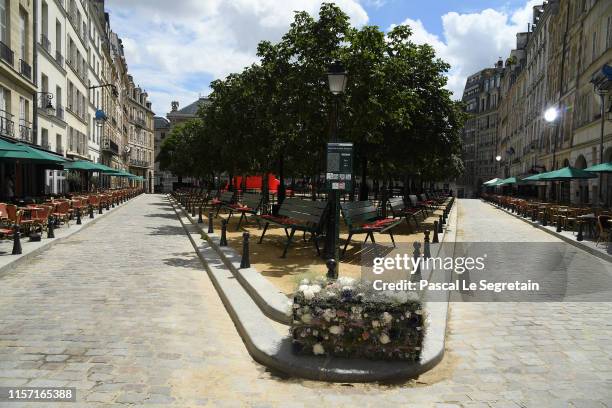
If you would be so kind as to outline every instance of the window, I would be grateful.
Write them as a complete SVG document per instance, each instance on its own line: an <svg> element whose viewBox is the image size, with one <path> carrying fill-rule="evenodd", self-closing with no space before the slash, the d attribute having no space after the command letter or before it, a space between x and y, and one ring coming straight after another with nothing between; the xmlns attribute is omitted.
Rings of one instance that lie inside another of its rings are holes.
<svg viewBox="0 0 612 408"><path fill-rule="evenodd" d="M42 2L41 13L41 33L46 39L48 36L48 7L46 2Z"/></svg>
<svg viewBox="0 0 612 408"><path fill-rule="evenodd" d="M61 51L62 49L62 29L61 24L57 19L56 22L55 40L56 48L56 58L63 53Z"/></svg>
<svg viewBox="0 0 612 408"><path fill-rule="evenodd" d="M48 130L44 128L41 128L41 146L46 149L50 150L50 147L48 141Z"/></svg>
<svg viewBox="0 0 612 408"><path fill-rule="evenodd" d="M20 9L19 16L19 33L20 45L19 49L20 55L20 60L27 61L28 42L27 35L27 18L28 20L27 13L22 9Z"/></svg>
<svg viewBox="0 0 612 408"><path fill-rule="evenodd" d="M0 41L6 44L10 43L9 42L9 26L8 28L9 20L9 12L7 4L7 0L0 0Z"/></svg>

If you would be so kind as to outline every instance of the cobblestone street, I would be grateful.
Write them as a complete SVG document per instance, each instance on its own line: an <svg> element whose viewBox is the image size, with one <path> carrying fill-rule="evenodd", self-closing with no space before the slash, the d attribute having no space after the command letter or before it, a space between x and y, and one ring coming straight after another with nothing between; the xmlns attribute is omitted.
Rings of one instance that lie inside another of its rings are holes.
<svg viewBox="0 0 612 408"><path fill-rule="evenodd" d="M301 407L307 406L514 407L612 407L612 308L609 303L453 303L451 307L447 353L441 365L414 382L390 385L366 384L329 384L281 378L252 360L169 204L162 195L142 195L99 222L63 240L0 278L0 386L68 386L77 388L77 403L65 403L66 408L155 405L166 407L214 406L266 406ZM459 239L493 241L514 235L519 240L549 240L554 238L478 200L460 200Z"/></svg>

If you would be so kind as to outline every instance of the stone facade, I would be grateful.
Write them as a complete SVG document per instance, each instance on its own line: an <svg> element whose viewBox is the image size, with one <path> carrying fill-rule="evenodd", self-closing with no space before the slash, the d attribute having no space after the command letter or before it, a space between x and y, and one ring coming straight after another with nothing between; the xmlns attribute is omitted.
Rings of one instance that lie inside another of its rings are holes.
<svg viewBox="0 0 612 408"><path fill-rule="evenodd" d="M0 137L19 140L71 159L98 162L142 176L147 180L153 180L153 113L145 91L134 85L134 79L129 75L121 40L111 29L109 14L105 12L105 0L0 0ZM45 193L63 193L66 189L63 171L44 170ZM18 169L8 169L0 168L0 176L15 172L24 179L39 177ZM135 109L146 125L137 131L143 135L136 137L132 116ZM97 185L111 186L127 182L104 177ZM41 189L32 189L31 193L41 193Z"/></svg>
<svg viewBox="0 0 612 408"><path fill-rule="evenodd" d="M553 0L533 8L533 18L528 31L517 34L517 43L504 64L498 110L499 122L497 130L497 154L501 159L494 177L526 176L567 166L583 168L600 163L601 104L591 81L594 74L612 62L612 3L604 0ZM612 177L605 175L600 179L562 183L559 187L539 186L536 193L542 198L552 199L558 197L573 203L612 203ZM612 161L612 125L604 115L603 161ZM551 107L557 109L559 115L555 121L548 123L544 120L544 112ZM466 142L465 151L468 158L473 147ZM607 94L605 109L609 109L611 96ZM475 177L473 186L479 188L479 180ZM604 184L600 194L601 179Z"/></svg>

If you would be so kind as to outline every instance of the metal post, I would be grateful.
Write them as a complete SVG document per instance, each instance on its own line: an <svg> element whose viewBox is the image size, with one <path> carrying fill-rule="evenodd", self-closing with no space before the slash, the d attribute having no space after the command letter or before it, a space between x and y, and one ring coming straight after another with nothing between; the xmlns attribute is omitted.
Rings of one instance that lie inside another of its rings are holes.
<svg viewBox="0 0 612 408"><path fill-rule="evenodd" d="M240 267L240 269L246 268L250 268L249 249L249 239L250 235L248 232L244 232L243 235L243 246L242 257Z"/></svg>
<svg viewBox="0 0 612 408"><path fill-rule="evenodd" d="M196 221L200 224L203 223L202 212L202 207L200 204L198 212L198 221Z"/></svg>
<svg viewBox="0 0 612 408"><path fill-rule="evenodd" d="M337 262L333 259L331 258L326 261L327 270L328 268L327 274L327 278L330 279L337 279L338 275L337 274L336 266L337 268Z"/></svg>
<svg viewBox="0 0 612 408"><path fill-rule="evenodd" d="M89 207L89 218L92 219L94 218L94 212L93 205L90 204Z"/></svg>
<svg viewBox="0 0 612 408"><path fill-rule="evenodd" d="M54 225L55 223L52 216L49 216L48 220L47 229L47 238L55 238L54 231Z"/></svg>
<svg viewBox="0 0 612 408"><path fill-rule="evenodd" d="M222 219L222 228L220 241L219 245L222 246L227 246L227 240L226 236L227 226L228 221L226 219Z"/></svg>
<svg viewBox="0 0 612 408"><path fill-rule="evenodd" d="M439 243L438 231L439 227L438 221L434 221L433 236L432 244L433 243Z"/></svg>
<svg viewBox="0 0 612 408"><path fill-rule="evenodd" d="M430 246L430 240L429 236L430 232L429 230L425 230L424 233L424 245L423 254L424 258L429 258L431 257Z"/></svg>
<svg viewBox="0 0 612 408"><path fill-rule="evenodd" d="M103 214L103 208L102 203L103 202L99 201L98 210L98 214L100 214L98 215Z"/></svg>
<svg viewBox="0 0 612 408"><path fill-rule="evenodd" d="M438 233L443 233L443 226L444 224L442 215L439 215L438 226Z"/></svg>
<svg viewBox="0 0 612 408"><path fill-rule="evenodd" d="M600 135L600 147L599 164L602 164L604 159L604 144L605 118L605 99L607 92L601 90L599 91L601 106L600 112L601 116ZM603 192L603 173L599 173L599 198L600 204L602 207L604 203Z"/></svg>
<svg viewBox="0 0 612 408"><path fill-rule="evenodd" d="M79 208L77 208L77 219L76 223L77 225L81 225L82 224L81 217L81 209Z"/></svg>
<svg viewBox="0 0 612 408"><path fill-rule="evenodd" d="M208 218L209 224L208 229L208 233L212 233L214 232L213 221L213 212L209 212Z"/></svg>
<svg viewBox="0 0 612 408"><path fill-rule="evenodd" d="M339 235L339 226L340 210L339 195L337 191L329 188L328 197L328 207L329 213L326 238L325 247L325 255L327 259L334 259L336 265L335 270L335 276L339 275L340 264L338 247ZM331 138L331 142L337 142L338 116L338 96L334 96L334 107L333 128Z"/></svg>
<svg viewBox="0 0 612 408"><path fill-rule="evenodd" d="M21 238L20 227L20 226L16 224L14 225L13 238L13 246L12 253L13 255L17 255L22 254L22 250L20 238Z"/></svg>

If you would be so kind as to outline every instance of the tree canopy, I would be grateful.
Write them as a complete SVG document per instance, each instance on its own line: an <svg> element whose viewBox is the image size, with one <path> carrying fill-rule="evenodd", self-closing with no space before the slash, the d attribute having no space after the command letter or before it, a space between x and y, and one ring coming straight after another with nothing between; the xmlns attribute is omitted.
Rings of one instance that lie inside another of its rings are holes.
<svg viewBox="0 0 612 408"><path fill-rule="evenodd" d="M462 172L460 134L465 118L461 104L452 100L450 92L444 88L449 65L437 57L431 45L416 45L411 39L411 28L405 25L396 26L386 34L375 26L351 27L348 16L335 4L323 3L316 18L305 12L297 12L288 32L276 43L262 40L257 49L259 62L211 83L210 104L201 108L198 119L176 126L163 144L158 159L162 168L179 175L203 177L224 171L231 174L274 172L275 163L282 156L289 175L310 175L322 173L325 149L333 124L334 97L329 91L326 72L333 60L340 60L348 72L348 83L345 94L339 97L338 135L340 140L354 142L359 166L377 177L417 176L431 181L452 178Z"/></svg>

